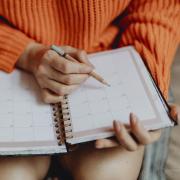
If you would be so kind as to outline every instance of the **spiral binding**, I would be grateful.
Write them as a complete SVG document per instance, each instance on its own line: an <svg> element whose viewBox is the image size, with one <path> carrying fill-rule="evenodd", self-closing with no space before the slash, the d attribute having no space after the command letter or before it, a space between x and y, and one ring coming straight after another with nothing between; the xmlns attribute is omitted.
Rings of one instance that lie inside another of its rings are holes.
<svg viewBox="0 0 180 180"><path fill-rule="evenodd" d="M57 136L58 144L61 145L65 143L66 139L72 138L73 137L72 130L71 118L70 115L68 101L68 97L66 96L64 96L63 100L59 103L56 104L52 104L53 114L54 118L54 122Z"/></svg>
<svg viewBox="0 0 180 180"><path fill-rule="evenodd" d="M64 144L64 136L63 132L64 132L63 128L61 124L62 124L60 117L61 113L61 104L59 103L55 104L52 104L53 115L54 119L54 124L56 135L58 142L59 146L60 145Z"/></svg>
<svg viewBox="0 0 180 180"><path fill-rule="evenodd" d="M65 138L68 139L73 137L72 129L72 125L70 113L68 101L68 96L64 96L64 101L61 102L61 108L63 123Z"/></svg>

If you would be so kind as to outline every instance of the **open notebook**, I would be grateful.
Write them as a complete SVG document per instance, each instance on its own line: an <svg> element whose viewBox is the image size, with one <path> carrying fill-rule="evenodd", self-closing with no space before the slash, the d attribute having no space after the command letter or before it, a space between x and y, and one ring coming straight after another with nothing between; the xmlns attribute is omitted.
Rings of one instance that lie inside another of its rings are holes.
<svg viewBox="0 0 180 180"><path fill-rule="evenodd" d="M82 142L91 141L100 138L110 137L114 135L112 129L112 121L116 119L128 124L129 118L129 113L134 112L143 123L148 130L156 129L174 125L168 114L168 107L166 103L147 70L140 57L133 47L126 47L119 49L89 55L89 58L96 68L96 72L102 75L111 85L111 87L106 87L91 77L78 89L70 95L65 96L62 103L51 105L44 104L41 100L39 92L39 88L31 75L21 71L17 70L10 74L0 72L0 155L30 154L42 154L63 153L67 151L66 144L74 144Z"/></svg>

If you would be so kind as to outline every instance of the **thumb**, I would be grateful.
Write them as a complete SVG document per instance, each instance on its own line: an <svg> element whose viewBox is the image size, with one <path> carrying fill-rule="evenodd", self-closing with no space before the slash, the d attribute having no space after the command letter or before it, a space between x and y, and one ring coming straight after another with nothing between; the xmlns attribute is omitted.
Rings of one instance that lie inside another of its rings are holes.
<svg viewBox="0 0 180 180"><path fill-rule="evenodd" d="M89 65L94 68L94 65L89 61L86 51L82 50L79 50L77 54L78 57L77 57L81 63L85 63L85 64Z"/></svg>

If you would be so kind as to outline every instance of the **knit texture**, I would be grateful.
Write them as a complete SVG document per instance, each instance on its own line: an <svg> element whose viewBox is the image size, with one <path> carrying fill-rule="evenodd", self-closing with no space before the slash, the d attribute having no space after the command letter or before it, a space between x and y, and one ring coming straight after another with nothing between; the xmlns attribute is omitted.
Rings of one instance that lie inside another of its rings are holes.
<svg viewBox="0 0 180 180"><path fill-rule="evenodd" d="M118 41L118 46L134 45L146 63L164 95L167 96L168 89L170 78L170 69L175 51L178 45L180 38L180 0L155 0L157 1L148 0L65 0L0 0L0 16L2 17L0 20L0 69L10 73L13 70L18 59L21 54L29 42L34 41L48 45L54 44L61 45L70 45L78 48L85 49L88 53L111 49L114 40L118 38L117 34L122 33ZM115 19L120 16L123 12L123 17Z"/></svg>

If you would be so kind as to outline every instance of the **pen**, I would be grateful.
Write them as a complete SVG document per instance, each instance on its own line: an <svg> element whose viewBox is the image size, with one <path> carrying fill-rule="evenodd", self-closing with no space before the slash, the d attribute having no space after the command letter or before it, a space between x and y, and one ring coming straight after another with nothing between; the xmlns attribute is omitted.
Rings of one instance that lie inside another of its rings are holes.
<svg viewBox="0 0 180 180"><path fill-rule="evenodd" d="M59 47L58 47L55 45L51 45L50 49L53 50L61 56L67 59L68 60L75 62L80 62L68 54L64 52L64 50ZM98 74L94 71L90 72L89 75L93 77L98 81L105 85L109 86L111 85L107 83L104 78L103 78Z"/></svg>

